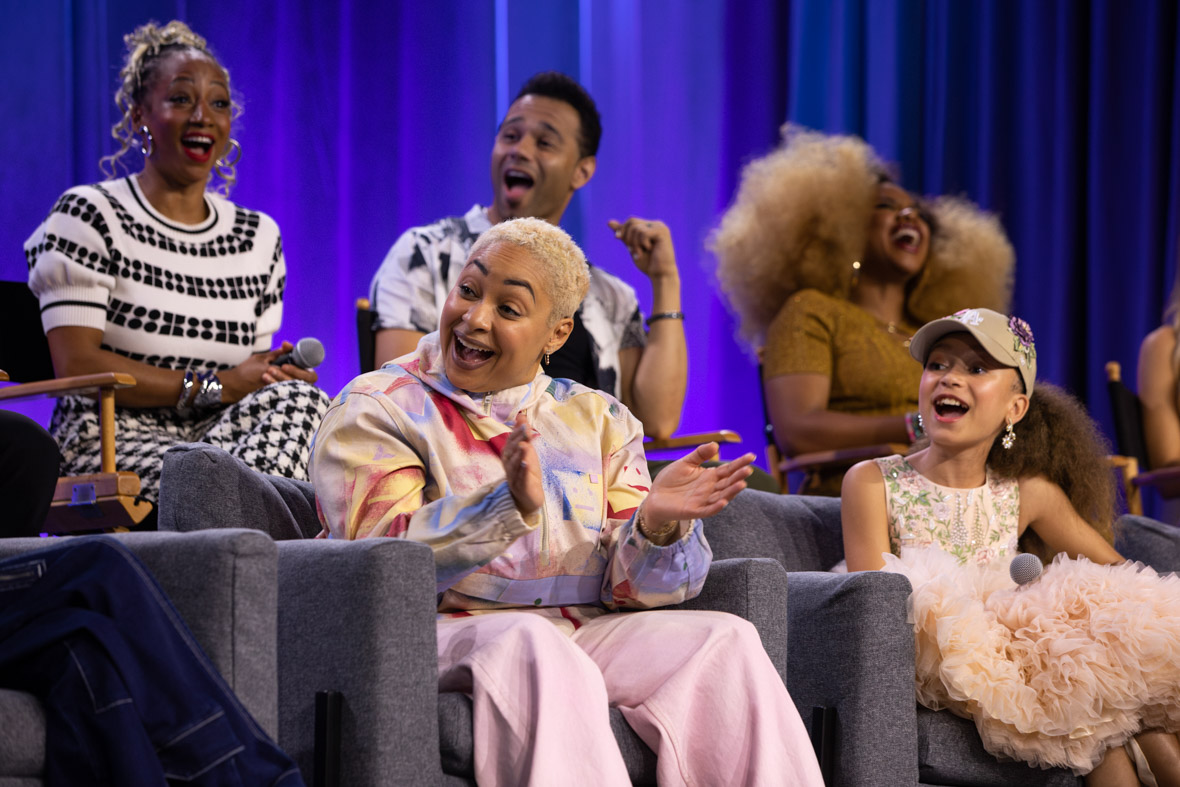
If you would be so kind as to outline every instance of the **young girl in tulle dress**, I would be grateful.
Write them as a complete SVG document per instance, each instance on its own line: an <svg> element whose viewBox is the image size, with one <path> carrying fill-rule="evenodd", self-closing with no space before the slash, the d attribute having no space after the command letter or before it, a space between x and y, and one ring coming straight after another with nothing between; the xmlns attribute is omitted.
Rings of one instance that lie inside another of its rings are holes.
<svg viewBox="0 0 1180 787"><path fill-rule="evenodd" d="M1123 560L1111 545L1114 493L1104 443L1084 409L1063 391L1036 381L1036 353L1031 328L1022 320L985 309L969 309L927 324L914 335L909 352L924 365L918 403L929 442L912 454L859 463L845 476L842 499L845 552L849 571L883 569L907 575L913 587L910 604L916 639L917 695L922 704L973 719L989 752L1042 767L1065 767L1086 776L1086 785L1180 784L1180 634L1180 579ZM1009 562L1021 550L1050 561L1041 578L1018 588L1009 575Z"/></svg>

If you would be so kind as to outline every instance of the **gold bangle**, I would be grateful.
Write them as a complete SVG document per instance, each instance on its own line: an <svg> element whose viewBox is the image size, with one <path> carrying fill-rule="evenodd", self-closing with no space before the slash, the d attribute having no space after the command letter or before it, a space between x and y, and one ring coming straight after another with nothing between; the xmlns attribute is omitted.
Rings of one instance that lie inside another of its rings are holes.
<svg viewBox="0 0 1180 787"><path fill-rule="evenodd" d="M679 522L676 520L671 520L665 524L662 528L654 532L649 531L646 526L647 523L643 508L641 505L636 515L636 525L648 540L653 542L662 539L671 534L678 528Z"/></svg>

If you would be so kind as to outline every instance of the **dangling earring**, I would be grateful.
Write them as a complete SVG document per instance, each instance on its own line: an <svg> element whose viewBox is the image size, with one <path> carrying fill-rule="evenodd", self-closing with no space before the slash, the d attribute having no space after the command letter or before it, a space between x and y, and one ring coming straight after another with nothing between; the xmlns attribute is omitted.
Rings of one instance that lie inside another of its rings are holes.
<svg viewBox="0 0 1180 787"><path fill-rule="evenodd" d="M861 269L861 262L858 260L852 263L852 268L851 287L854 288L858 285Z"/></svg>
<svg viewBox="0 0 1180 787"><path fill-rule="evenodd" d="M1009 450L1013 447L1016 437L1013 424L1009 419L1005 433L1001 440L1001 445L1005 450Z"/></svg>
<svg viewBox="0 0 1180 787"><path fill-rule="evenodd" d="M548 351L544 354L543 361L543 366L549 366L551 359L551 355Z"/></svg>
<svg viewBox="0 0 1180 787"><path fill-rule="evenodd" d="M141 143L140 150L143 156L147 158L151 156L154 150L153 143L153 138L148 127L142 124L139 130L141 135L143 135L143 140Z"/></svg>
<svg viewBox="0 0 1180 787"><path fill-rule="evenodd" d="M242 149L240 144L236 139L230 138L228 142L230 147L230 152L237 151L232 161L227 161L225 156L215 162L215 167L219 175L224 179L228 179L227 173L222 170L229 170L231 175L234 167L240 162L242 155Z"/></svg>

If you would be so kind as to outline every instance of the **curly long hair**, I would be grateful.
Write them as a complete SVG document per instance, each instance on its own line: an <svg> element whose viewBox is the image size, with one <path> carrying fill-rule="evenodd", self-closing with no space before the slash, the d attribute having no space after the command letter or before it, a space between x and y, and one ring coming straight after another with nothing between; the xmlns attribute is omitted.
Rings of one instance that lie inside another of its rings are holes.
<svg viewBox="0 0 1180 787"><path fill-rule="evenodd" d="M119 121L112 126L111 134L120 145L119 151L100 159L100 168L106 177L113 178L129 170L122 158L129 150L139 145L133 120L133 112L141 104L158 68L166 55L176 51L194 50L206 55L222 69L229 85L229 72L212 51L204 39L183 22L174 20L163 26L148 22L123 37L127 52L119 74L120 82L114 98L121 115ZM218 164L212 172L222 181L215 189L226 196L237 179L234 164ZM231 86L231 120L241 115L242 107Z"/></svg>
<svg viewBox="0 0 1180 787"><path fill-rule="evenodd" d="M852 261L861 259L867 244L868 227L881 181L894 179L890 169L863 140L853 136L827 135L788 124L782 127L783 144L745 166L734 200L708 242L717 258L717 280L739 322L739 336L755 348L761 345L768 325L793 293L809 287L840 298L848 298L852 288ZM921 204L933 217L930 253L921 273L908 284L907 313L917 325L963 308L983 306L1007 313L1011 294L1014 252L998 220L966 200L954 197L939 197Z"/></svg>
<svg viewBox="0 0 1180 787"><path fill-rule="evenodd" d="M987 462L992 471L1003 477L1016 479L1042 475L1062 489L1078 514L1108 542L1113 543L1112 523L1115 517L1116 492L1114 479L1106 458L1111 453L1109 444L1082 404L1066 391L1051 384L1037 381L1026 416L1015 427L1016 439L1011 450L1001 446L1002 432L990 449ZM1053 554L1040 538L1029 528L1021 538L1021 550L1035 553L1047 562Z"/></svg>

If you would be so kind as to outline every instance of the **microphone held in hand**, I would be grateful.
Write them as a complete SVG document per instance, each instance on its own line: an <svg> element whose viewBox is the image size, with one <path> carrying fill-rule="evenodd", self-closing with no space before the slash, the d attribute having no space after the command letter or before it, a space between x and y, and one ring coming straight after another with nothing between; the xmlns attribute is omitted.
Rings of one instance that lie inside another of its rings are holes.
<svg viewBox="0 0 1180 787"><path fill-rule="evenodd" d="M281 366L289 363L306 370L311 369L318 365L324 360L325 352L322 343L317 339L310 337L306 337L299 340L291 351L281 355L273 361L273 366Z"/></svg>
<svg viewBox="0 0 1180 787"><path fill-rule="evenodd" d="M1039 578L1043 572L1043 566L1040 560L1036 555L1028 553L1020 553L1013 558L1009 567L1010 578L1018 585L1024 586Z"/></svg>

